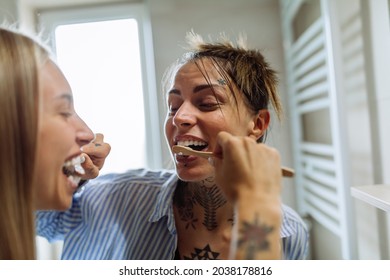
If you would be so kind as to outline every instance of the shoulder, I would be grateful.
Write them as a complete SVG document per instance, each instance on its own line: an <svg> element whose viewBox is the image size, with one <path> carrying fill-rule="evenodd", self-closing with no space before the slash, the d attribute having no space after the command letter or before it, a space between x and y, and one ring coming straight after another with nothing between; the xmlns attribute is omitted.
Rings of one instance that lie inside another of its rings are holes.
<svg viewBox="0 0 390 280"><path fill-rule="evenodd" d="M173 170L159 170L139 169L135 169L120 173L111 173L102 175L95 179L89 181L76 196L84 197L94 195L98 193L99 195L108 195L112 196L123 195L133 193L142 193L152 195L152 193L158 193L164 186L171 185L178 179Z"/></svg>
<svg viewBox="0 0 390 280"><path fill-rule="evenodd" d="M106 217L113 217L124 211L135 214L139 212L150 213L159 197L164 193L172 190L176 184L177 178L176 174L172 171L166 170L157 170L137 169L127 171L122 173L102 175L95 179L88 182L79 193L74 195L72 207L74 211L81 211L84 218L91 217L96 217L99 215ZM131 211L125 211L125 209L131 209ZM141 203L143 206L139 209Z"/></svg>
<svg viewBox="0 0 390 280"><path fill-rule="evenodd" d="M91 186L108 185L112 186L115 185L161 185L175 177L176 177L174 171L170 170L160 170L138 169L133 169L122 173L113 173L105 174L100 176L95 179L89 181L85 186L89 189Z"/></svg>
<svg viewBox="0 0 390 280"><path fill-rule="evenodd" d="M310 235L308 227L301 217L296 211L289 207L285 205L282 206L283 212L283 221L282 226L281 235L283 242L283 246L284 258L290 260L296 260L307 259L309 255L309 241Z"/></svg>
<svg viewBox="0 0 390 280"><path fill-rule="evenodd" d="M283 204L282 207L283 214L282 231L284 236L287 236L301 233L305 235L308 233L307 225L306 224L298 213L294 210L288 206Z"/></svg>
<svg viewBox="0 0 390 280"><path fill-rule="evenodd" d="M88 182L88 184L119 184L125 182L141 183L145 182L150 183L150 182L155 183L163 183L170 178L175 175L174 170L165 170L163 169L159 170L155 170L147 169L141 168L143 169L132 169L122 173L111 173L102 175Z"/></svg>

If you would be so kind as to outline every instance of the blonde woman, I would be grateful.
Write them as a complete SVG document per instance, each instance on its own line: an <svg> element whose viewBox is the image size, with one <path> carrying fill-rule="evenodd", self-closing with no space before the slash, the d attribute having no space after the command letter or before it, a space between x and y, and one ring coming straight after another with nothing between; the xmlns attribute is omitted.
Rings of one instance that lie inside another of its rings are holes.
<svg viewBox="0 0 390 280"><path fill-rule="evenodd" d="M84 144L93 145L94 134L75 112L71 88L61 71L51 58L47 49L35 39L9 27L0 27L0 175L0 204L2 208L0 212L0 259L35 259L35 233L34 210L43 209L53 209L64 210L70 207L73 195L79 184L81 177L88 178L96 177L105 157L109 150L109 146L103 145L101 151L95 151L96 158L94 162L79 150ZM103 142L102 134L95 141Z"/></svg>

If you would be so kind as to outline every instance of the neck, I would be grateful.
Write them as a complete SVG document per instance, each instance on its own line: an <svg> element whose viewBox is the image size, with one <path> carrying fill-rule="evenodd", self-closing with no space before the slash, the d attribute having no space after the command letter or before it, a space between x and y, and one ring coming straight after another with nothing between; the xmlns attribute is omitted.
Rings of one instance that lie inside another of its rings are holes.
<svg viewBox="0 0 390 280"><path fill-rule="evenodd" d="M181 221L187 224L186 227L196 229L204 228L210 231L218 230L222 225L232 225L233 221L233 207L227 200L223 192L220 187L216 185L213 179L206 179L198 182L185 182L179 181L174 196L174 205Z"/></svg>

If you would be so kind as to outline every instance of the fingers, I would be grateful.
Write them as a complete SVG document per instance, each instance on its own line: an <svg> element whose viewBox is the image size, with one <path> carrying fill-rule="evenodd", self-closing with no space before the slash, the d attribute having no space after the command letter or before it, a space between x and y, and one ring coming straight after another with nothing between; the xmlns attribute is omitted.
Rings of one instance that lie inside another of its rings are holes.
<svg viewBox="0 0 390 280"><path fill-rule="evenodd" d="M110 154L111 147L109 144L104 142L104 135L100 133L96 133L93 141L88 144L83 146L81 149L84 154L82 155L85 157L85 161L82 165L85 171L85 176L84 174L83 179L91 179L97 177L104 164L106 157Z"/></svg>
<svg viewBox="0 0 390 280"><path fill-rule="evenodd" d="M224 147L225 147L227 142L234 139L234 136L227 132L223 131L221 131L217 136L217 144L214 150L214 154L222 154L223 148Z"/></svg>
<svg viewBox="0 0 390 280"><path fill-rule="evenodd" d="M92 142L96 144L102 144L104 139L104 135L100 133L96 133L95 136L94 140Z"/></svg>
<svg viewBox="0 0 390 280"><path fill-rule="evenodd" d="M280 161L280 156L277 150L262 144L257 143L253 138L238 136L234 136L226 132L220 132L217 137L217 144L214 152L219 151L223 154L223 158L213 157L213 165L215 168L215 178L218 185L222 186L228 197L233 200L236 199L237 195L247 190L251 193L259 192L273 194L279 194L281 180Z"/></svg>
<svg viewBox="0 0 390 280"><path fill-rule="evenodd" d="M81 154L84 156L85 160L82 164L83 170L84 168L84 173L82 177L82 179L91 179L96 178L99 174L99 172L100 168L96 166L90 157L85 153Z"/></svg>
<svg viewBox="0 0 390 280"><path fill-rule="evenodd" d="M216 162L220 162L222 158L226 161L234 160L238 158L242 158L243 157L242 153L249 153L249 151L254 149L258 146L256 142L252 137L234 136L227 132L221 131L217 136L217 144L213 152Z"/></svg>
<svg viewBox="0 0 390 280"><path fill-rule="evenodd" d="M90 156L98 158L103 158L105 159L108 155L111 149L111 146L107 143L104 142L104 135L100 133L96 133L95 136L94 140L89 143L90 144L84 145L81 149L82 151Z"/></svg>
<svg viewBox="0 0 390 280"><path fill-rule="evenodd" d="M210 156L209 161L213 166L214 164L214 159L218 160L217 161L222 159L223 157L223 150L225 150L226 143L233 139L233 137L230 133L222 131L217 136L216 142L217 140L217 142L213 152L214 157L213 158L211 157Z"/></svg>
<svg viewBox="0 0 390 280"><path fill-rule="evenodd" d="M223 145L223 143L225 143L228 139L233 137L230 133L223 131L222 131L218 133L217 138L217 143L221 145Z"/></svg>

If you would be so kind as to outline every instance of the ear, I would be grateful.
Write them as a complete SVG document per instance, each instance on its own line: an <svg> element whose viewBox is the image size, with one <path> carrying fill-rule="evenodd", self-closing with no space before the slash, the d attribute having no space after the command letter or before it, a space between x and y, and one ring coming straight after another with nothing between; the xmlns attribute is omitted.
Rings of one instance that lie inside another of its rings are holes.
<svg viewBox="0 0 390 280"><path fill-rule="evenodd" d="M253 116L253 121L251 130L249 134L249 135L257 140L262 136L263 136L269 125L270 121L270 114L268 110L266 109L261 109L263 110L259 110L257 114Z"/></svg>

